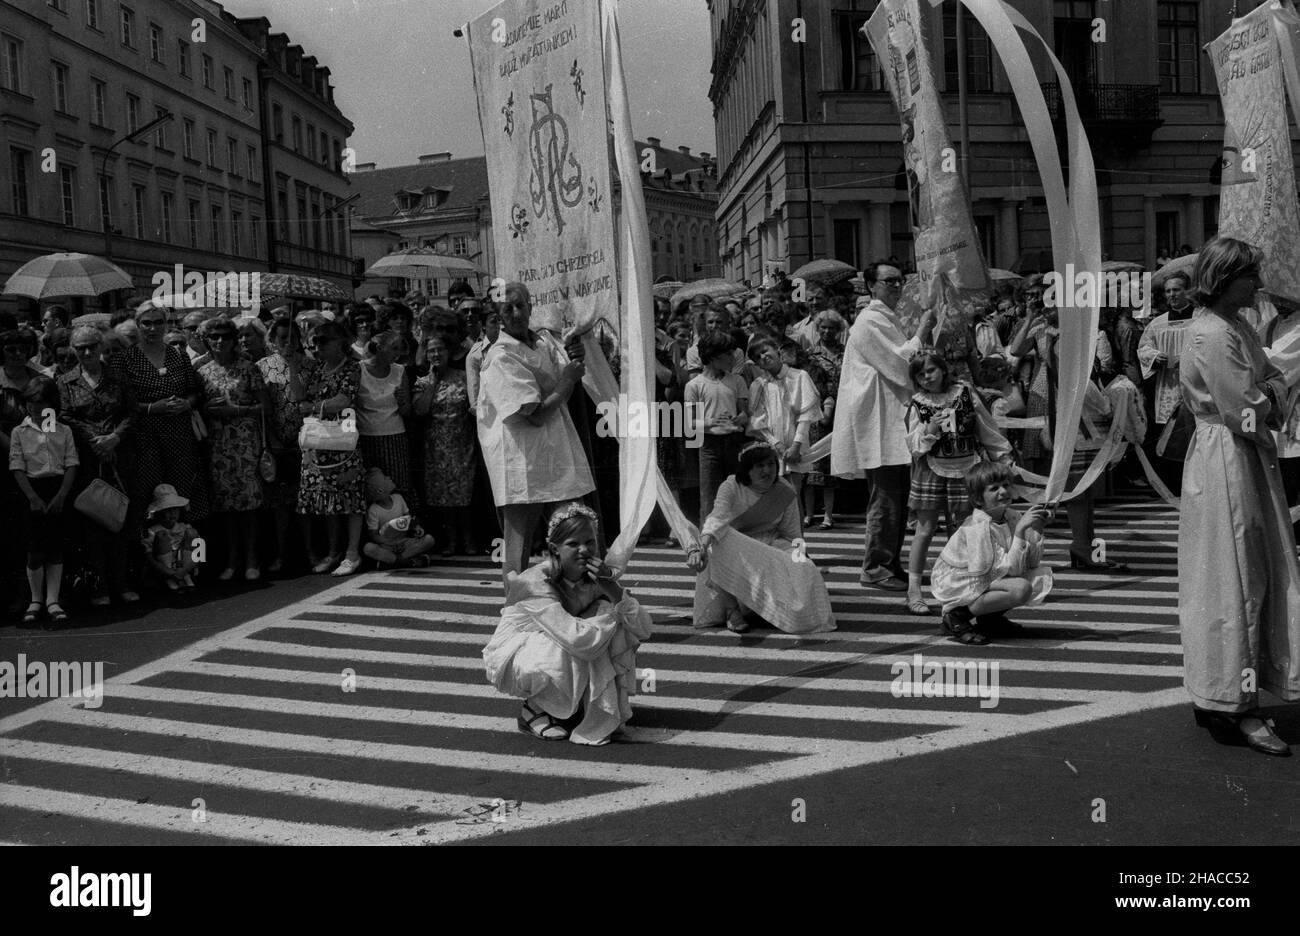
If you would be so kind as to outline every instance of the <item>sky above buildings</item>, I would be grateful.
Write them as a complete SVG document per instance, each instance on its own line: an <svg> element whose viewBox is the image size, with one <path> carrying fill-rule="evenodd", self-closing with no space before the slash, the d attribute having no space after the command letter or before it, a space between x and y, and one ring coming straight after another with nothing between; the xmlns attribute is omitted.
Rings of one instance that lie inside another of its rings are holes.
<svg viewBox="0 0 1300 936"><path fill-rule="evenodd" d="M450 151L455 158L483 154L467 46L451 31L495 6L495 0L223 0L224 9L238 17L266 16L274 32L283 32L331 70L338 105L357 128L349 142L359 163L376 162L379 168L414 163L418 155ZM620 27L636 138L660 137L666 147L689 146L694 151L716 152L711 105L707 98L711 50L709 19L704 0L620 0Z"/></svg>

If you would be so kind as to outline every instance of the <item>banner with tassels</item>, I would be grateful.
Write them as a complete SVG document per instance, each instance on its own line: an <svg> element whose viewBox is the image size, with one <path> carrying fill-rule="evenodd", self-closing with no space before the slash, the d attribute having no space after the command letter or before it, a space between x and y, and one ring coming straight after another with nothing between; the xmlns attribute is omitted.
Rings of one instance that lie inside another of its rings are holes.
<svg viewBox="0 0 1300 936"><path fill-rule="evenodd" d="M1300 209L1297 205L1294 162L1284 97L1284 73L1294 67L1295 33L1287 27L1295 15L1275 4L1260 6L1239 19L1207 45L1218 83L1225 123L1219 214L1219 234L1244 240L1264 250L1265 258L1262 267L1265 291L1274 302L1300 307ZM1283 57L1282 45L1290 45L1291 56ZM1297 88L1291 87L1294 108Z"/></svg>

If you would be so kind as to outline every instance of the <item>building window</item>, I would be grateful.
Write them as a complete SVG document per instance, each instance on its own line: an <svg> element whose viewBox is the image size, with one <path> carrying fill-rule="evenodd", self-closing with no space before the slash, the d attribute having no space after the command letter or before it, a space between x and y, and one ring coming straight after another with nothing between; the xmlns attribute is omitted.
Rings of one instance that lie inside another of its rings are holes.
<svg viewBox="0 0 1300 936"><path fill-rule="evenodd" d="M223 210L218 206L214 205L210 205L211 242L213 251L221 252L223 248L222 228L223 220Z"/></svg>
<svg viewBox="0 0 1300 936"><path fill-rule="evenodd" d="M100 80L92 79L91 83L92 89L92 109L91 118L92 124L99 126L106 126L106 83Z"/></svg>
<svg viewBox="0 0 1300 936"><path fill-rule="evenodd" d="M126 94L126 101L127 127L128 133L135 131L139 124L139 112L140 98L132 94Z"/></svg>
<svg viewBox="0 0 1300 936"><path fill-rule="evenodd" d="M194 145L194 138L195 122L191 119L187 118L183 120L182 143L182 153L185 158L189 159L193 159Z"/></svg>
<svg viewBox="0 0 1300 936"><path fill-rule="evenodd" d="M234 73L232 69L228 67L223 67L223 89L224 95L228 100L235 101L234 90Z"/></svg>
<svg viewBox="0 0 1300 936"><path fill-rule="evenodd" d="M1171 258L1178 256L1176 252L1181 241L1179 211L1158 211L1155 215L1157 250L1164 256Z"/></svg>
<svg viewBox="0 0 1300 936"><path fill-rule="evenodd" d="M990 41L982 26L976 18L968 13L964 16L966 85L970 92L984 93L992 91L992 58ZM957 4L945 4L943 15L945 86L947 91L955 91L958 86L958 58L956 18Z"/></svg>
<svg viewBox="0 0 1300 936"><path fill-rule="evenodd" d="M12 213L21 216L28 216L30 211L29 200L30 155L28 151L10 147L11 176L11 196Z"/></svg>
<svg viewBox="0 0 1300 936"><path fill-rule="evenodd" d="M98 30L99 26L99 5L98 0L86 0L86 14L87 26L92 29Z"/></svg>
<svg viewBox="0 0 1300 936"><path fill-rule="evenodd" d="M234 138L228 138L227 143L227 163L226 167L227 171L233 175L238 175L238 170L237 150L238 144Z"/></svg>
<svg viewBox="0 0 1300 936"><path fill-rule="evenodd" d="M68 88L69 67L63 64L54 62L52 64L55 106L56 112L69 113Z"/></svg>
<svg viewBox="0 0 1300 936"><path fill-rule="evenodd" d="M159 64L163 64L163 37L162 28L156 24L150 23L149 28L150 56L152 61Z"/></svg>
<svg viewBox="0 0 1300 936"><path fill-rule="evenodd" d="M1199 40L1198 4L1194 2L1161 2L1157 4L1158 50L1158 71L1162 93L1196 93L1199 88Z"/></svg>
<svg viewBox="0 0 1300 936"><path fill-rule="evenodd" d="M245 109L251 109L252 105L252 83L248 78L241 79L242 89L242 102Z"/></svg>
<svg viewBox="0 0 1300 936"><path fill-rule="evenodd" d="M174 210L174 195L169 192L161 192L161 234L163 243L172 243L172 218Z"/></svg>
<svg viewBox="0 0 1300 936"><path fill-rule="evenodd" d="M452 237L452 254L455 256L468 256L469 250L468 236L462 235L457 235Z"/></svg>
<svg viewBox="0 0 1300 936"><path fill-rule="evenodd" d="M66 5L66 0L47 0L47 5L58 11L66 14L67 10Z"/></svg>
<svg viewBox="0 0 1300 936"><path fill-rule="evenodd" d="M320 156L323 164L328 165L330 157L330 152L328 144L328 136L323 129L320 133Z"/></svg>
<svg viewBox="0 0 1300 936"><path fill-rule="evenodd" d="M236 211L232 211L231 218L232 231L231 242L231 253L237 255L241 254L241 242L240 230L242 223L242 214Z"/></svg>
<svg viewBox="0 0 1300 936"><path fill-rule="evenodd" d="M122 6L120 11L121 41L123 45L134 48L135 46L134 33L134 24L135 18L134 11L127 7Z"/></svg>
<svg viewBox="0 0 1300 936"><path fill-rule="evenodd" d="M1098 65L1097 44L1092 41L1095 6L1093 0L1054 0L1053 40L1054 50L1076 92L1096 84L1098 77Z"/></svg>
<svg viewBox="0 0 1300 936"><path fill-rule="evenodd" d="M111 178L101 174L98 178L99 197L101 216L101 230L108 232L111 228Z"/></svg>
<svg viewBox="0 0 1300 936"><path fill-rule="evenodd" d="M292 117L292 147L295 153L302 153L302 120L296 115Z"/></svg>
<svg viewBox="0 0 1300 936"><path fill-rule="evenodd" d="M200 204L198 200L190 199L188 202L188 221L189 235L191 247L199 247L199 216Z"/></svg>
<svg viewBox="0 0 1300 936"><path fill-rule="evenodd" d="M207 162L210 167L217 167L216 154L217 156L217 131L210 129L206 130L206 150Z"/></svg>
<svg viewBox="0 0 1300 936"><path fill-rule="evenodd" d="M209 89L214 89L213 80L213 58L204 52L201 56L201 74L203 85Z"/></svg>
<svg viewBox="0 0 1300 936"><path fill-rule="evenodd" d="M273 133L276 142L282 143L284 134L283 121L283 114L282 107L278 104L274 104L272 110Z"/></svg>
<svg viewBox="0 0 1300 936"><path fill-rule="evenodd" d="M297 200L298 236L297 242L305 246L308 245L309 235L307 227L308 222L307 209L307 200L300 196Z"/></svg>
<svg viewBox="0 0 1300 936"><path fill-rule="evenodd" d="M314 125L309 123L307 126L307 135L306 139L307 145L307 156L313 163L316 159L316 133Z"/></svg>
<svg viewBox="0 0 1300 936"><path fill-rule="evenodd" d="M75 198L76 190L75 169L71 167L60 167L61 212L63 224L69 226L75 226Z"/></svg>
<svg viewBox="0 0 1300 936"><path fill-rule="evenodd" d="M260 232L261 218L253 217L250 221L250 230L249 234L250 248L250 255L257 257L260 253Z"/></svg>
<svg viewBox="0 0 1300 936"><path fill-rule="evenodd" d="M133 210L134 236L142 240L145 236L145 205L146 191L143 185L133 185Z"/></svg>
<svg viewBox="0 0 1300 936"><path fill-rule="evenodd" d="M15 37L5 34L0 34L0 87L20 93L24 91L23 75L24 71L22 59L23 43Z"/></svg>
<svg viewBox="0 0 1300 936"><path fill-rule="evenodd" d="M247 161L247 166L246 177L251 181L256 181L257 177L257 151L255 146L250 145L246 147Z"/></svg>
<svg viewBox="0 0 1300 936"><path fill-rule="evenodd" d="M160 123L155 132L155 144L156 148L165 150L169 149L167 135L167 123ZM166 108L155 106L155 119L160 119L169 113Z"/></svg>
<svg viewBox="0 0 1300 936"><path fill-rule="evenodd" d="M862 29L873 10L859 12L838 14L841 70L841 89L857 91L879 91L885 88L880 64Z"/></svg>
<svg viewBox="0 0 1300 936"><path fill-rule="evenodd" d="M278 239L282 242L289 242L289 220L287 191L281 190L277 194L277 209Z"/></svg>
<svg viewBox="0 0 1300 936"><path fill-rule="evenodd" d="M178 40L178 52L179 72L181 76L187 78L191 77L190 52L190 44L184 40Z"/></svg>
<svg viewBox="0 0 1300 936"><path fill-rule="evenodd" d="M332 140L333 156L333 167L335 172L342 172L342 160L341 145L338 139Z"/></svg>

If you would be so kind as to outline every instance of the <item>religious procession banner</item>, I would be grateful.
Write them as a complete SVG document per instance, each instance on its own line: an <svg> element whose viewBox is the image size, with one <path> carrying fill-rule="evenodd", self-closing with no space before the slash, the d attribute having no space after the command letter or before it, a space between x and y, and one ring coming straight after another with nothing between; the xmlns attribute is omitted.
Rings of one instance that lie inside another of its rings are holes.
<svg viewBox="0 0 1300 936"><path fill-rule="evenodd" d="M887 84L900 116L921 302L927 307L969 307L977 297L987 296L991 288L956 155L949 138L922 33L918 0L882 0L866 26L868 40L882 64Z"/></svg>
<svg viewBox="0 0 1300 936"><path fill-rule="evenodd" d="M1225 117L1225 128L1220 201L1219 233L1252 243L1264 250L1263 278L1271 300L1300 307L1300 212L1297 207L1296 183L1284 94L1283 60L1271 8L1265 5L1234 21L1230 28L1206 46L1214 66Z"/></svg>
<svg viewBox="0 0 1300 936"><path fill-rule="evenodd" d="M506 0L468 24L467 35L490 186L496 276L527 285L533 300L533 327L560 332L571 327L586 331L608 310L617 307L618 288L608 135L608 119L599 3L580 0Z"/></svg>

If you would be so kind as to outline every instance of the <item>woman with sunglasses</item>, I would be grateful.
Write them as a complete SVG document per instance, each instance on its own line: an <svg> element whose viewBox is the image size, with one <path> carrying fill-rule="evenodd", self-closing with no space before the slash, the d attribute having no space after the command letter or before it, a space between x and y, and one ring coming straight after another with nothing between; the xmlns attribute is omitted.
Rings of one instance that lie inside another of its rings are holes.
<svg viewBox="0 0 1300 936"><path fill-rule="evenodd" d="M303 453L298 504L298 513L325 516L329 523L330 554L312 568L317 573L333 572L336 577L356 573L360 567L360 539L366 506L362 457L358 451L308 451ZM352 413L361 380L360 363L349 356L350 336L344 326L332 321L324 321L314 329L311 340L316 356L310 361L289 360L291 398L299 403L301 415L327 419L341 419L345 410Z"/></svg>
<svg viewBox="0 0 1300 936"><path fill-rule="evenodd" d="M1179 613L1186 687L1193 701L1195 720L1222 743L1243 744L1268 755L1289 756L1291 748L1274 731L1259 708L1261 688L1288 702L1300 702L1300 573L1273 433L1285 421L1286 381L1278 367L1269 361L1254 330L1242 319L1241 310L1254 304L1261 287L1262 250L1229 237L1215 237L1200 250L1192 279L1195 312L1179 363L1183 402L1197 421L1184 463L1178 543Z"/></svg>
<svg viewBox="0 0 1300 936"><path fill-rule="evenodd" d="M132 404L125 386L105 365L102 358L104 347L103 332L92 326L81 326L72 331L71 346L78 364L58 379L61 419L70 427L77 446L80 465L71 498L72 503L95 478L103 478L115 487L122 485L130 491L136 461L132 427ZM126 562L129 552L126 528L114 533L97 523L79 516L73 520L82 522L87 564L92 575L92 605L100 607L110 604L110 590L124 603L135 603L140 596L127 585Z"/></svg>
<svg viewBox="0 0 1300 936"><path fill-rule="evenodd" d="M142 519L140 515L158 484L171 484L179 495L189 499L187 517L191 523L205 518L209 513L208 476L198 444L195 410L200 400L201 384L187 354L163 343L167 330L166 310L145 301L134 313L140 341L111 358L110 369L126 387L134 406L133 425L138 447L138 462L127 525L134 530Z"/></svg>
<svg viewBox="0 0 1300 936"><path fill-rule="evenodd" d="M244 559L244 579L255 582L261 576L257 551L257 512L263 505L263 493L257 462L265 444L262 429L269 401L260 370L250 361L240 356L237 348L238 332L233 322L222 317L203 322L200 332L213 358L197 370L203 386L204 412L209 419L211 452L210 463L214 509L224 514L228 562L217 578L228 582L235 577L241 545Z"/></svg>

